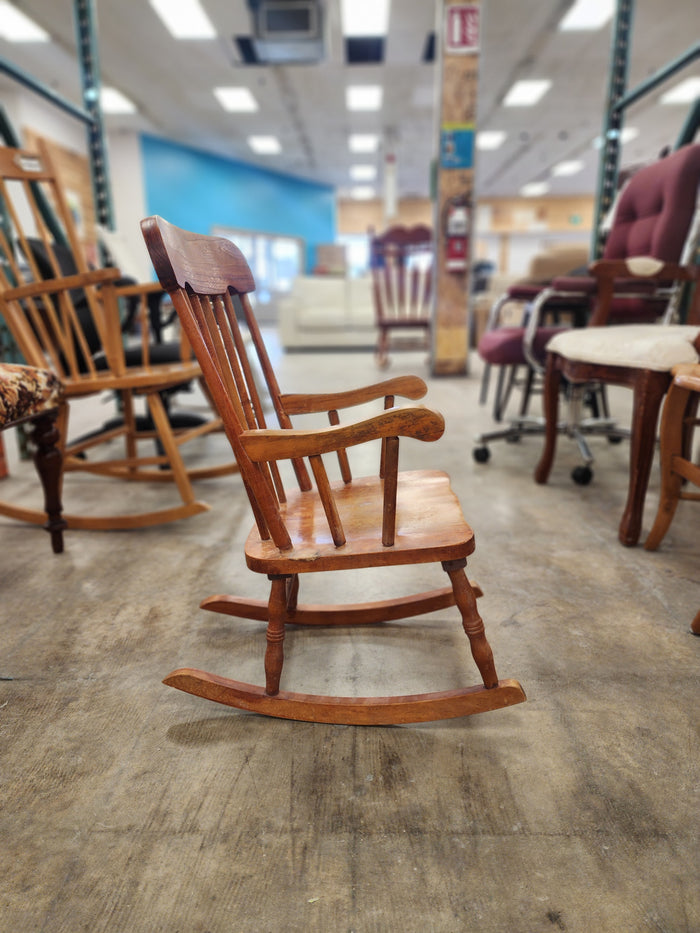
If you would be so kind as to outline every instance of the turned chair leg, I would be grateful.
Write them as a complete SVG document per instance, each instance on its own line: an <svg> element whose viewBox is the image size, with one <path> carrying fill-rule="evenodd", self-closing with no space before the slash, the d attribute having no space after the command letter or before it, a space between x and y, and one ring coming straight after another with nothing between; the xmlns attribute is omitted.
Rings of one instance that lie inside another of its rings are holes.
<svg viewBox="0 0 700 933"><path fill-rule="evenodd" d="M285 576L270 576L271 590L268 605L267 644L264 664L266 680L265 693L269 696L275 696L279 691L279 687L284 658L283 646L285 635L285 620L287 616L288 596L287 598L288 584L292 589L294 585L293 577Z"/></svg>
<svg viewBox="0 0 700 933"><path fill-rule="evenodd" d="M52 549L54 553L63 553L63 531L68 525L62 515L62 505L60 492L62 455L57 445L60 436L56 424L57 412L49 412L34 418L31 438L35 447L34 462L42 484L44 495L44 507L47 514L47 521L44 526L51 536Z"/></svg>
<svg viewBox="0 0 700 933"><path fill-rule="evenodd" d="M498 686L498 678L495 667L491 648L487 640L483 622L478 612L476 598L465 572L466 559L441 563L443 568L450 578L455 598L455 602L461 614L463 627L470 643L471 652L484 684L488 689Z"/></svg>
<svg viewBox="0 0 700 933"><path fill-rule="evenodd" d="M700 610L694 618L691 624L691 630L694 635L700 636Z"/></svg>

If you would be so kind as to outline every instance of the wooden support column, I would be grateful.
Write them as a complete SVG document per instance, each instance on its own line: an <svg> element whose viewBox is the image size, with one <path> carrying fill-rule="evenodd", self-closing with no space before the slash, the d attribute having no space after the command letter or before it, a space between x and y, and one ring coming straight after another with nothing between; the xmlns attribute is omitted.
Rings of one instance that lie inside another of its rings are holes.
<svg viewBox="0 0 700 933"><path fill-rule="evenodd" d="M481 6L478 2L463 3L458 0L440 0L436 33L439 46L439 80L441 85L438 152L435 187L436 266L432 369L434 375L465 374L468 369L468 304L474 207L474 142L476 113Z"/></svg>

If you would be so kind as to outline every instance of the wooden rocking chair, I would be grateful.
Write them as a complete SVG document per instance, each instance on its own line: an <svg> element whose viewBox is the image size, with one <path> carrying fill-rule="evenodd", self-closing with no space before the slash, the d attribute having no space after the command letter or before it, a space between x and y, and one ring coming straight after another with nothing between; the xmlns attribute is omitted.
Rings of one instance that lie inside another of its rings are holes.
<svg viewBox="0 0 700 933"><path fill-rule="evenodd" d="M191 481L231 473L237 466L231 462L187 470L179 449L182 444L223 427L218 417L182 430L172 428L167 406L170 395L185 384L201 379L201 370L185 340L164 356L162 345L155 347L150 344L147 300L157 283L143 285L138 343L125 348L120 322L118 269L89 270L65 194L44 148L39 154L18 149L0 148L0 205L4 206L5 222L0 230L0 312L16 345L28 365L53 371L63 384L65 404L60 410L58 426L63 457L63 472L80 471L136 482L175 483L180 500L165 508L135 513L128 502L121 514L75 514L68 510L64 516L68 529L132 529L171 521L208 511L208 504L196 500ZM102 393L113 393L120 403L120 415L75 441L67 441L70 402ZM47 520L44 510L21 507L9 501L0 501L0 514L41 525ZM79 273L62 275L56 244L70 250ZM44 278L35 258L37 242L54 271L55 278ZM122 439L123 450L107 450L105 457L97 455L101 445ZM140 441L157 444L154 456L145 456L137 449ZM147 415L136 414L136 399L145 398ZM133 297L136 289L132 285L122 294Z"/></svg>
<svg viewBox="0 0 700 933"><path fill-rule="evenodd" d="M248 298L255 282L242 254L229 240L186 232L155 216L142 221L143 233L161 285L170 295L224 423L256 520L245 547L247 567L271 579L269 602L229 596L212 596L201 607L233 616L268 622L264 688L193 669L176 670L164 683L220 703L281 718L330 723L381 724L427 721L466 715L520 703L526 698L516 680L499 681L476 603L477 590L465 575L466 557L474 551L474 534L466 523L446 474L438 471L398 472L399 435L426 441L438 440L444 429L443 417L420 406L394 408L395 395L414 400L425 395L426 383L414 376L397 377L363 389L324 395L281 395ZM431 612L457 605L483 685L411 696L347 697L302 694L280 691L285 624L341 626L379 623ZM414 596L348 606L298 604L299 574L417 564L440 561L452 585ZM265 377L281 428L267 428L233 304L237 295ZM377 476L352 479L346 448L382 438L381 468ZM337 410L383 398L385 409L379 416L341 426ZM293 430L291 415L327 411L331 427L319 430ZM297 491L284 490L277 461L292 460L299 486ZM325 470L323 454L338 454L342 481L331 482ZM317 488L312 486L303 458L308 458Z"/></svg>

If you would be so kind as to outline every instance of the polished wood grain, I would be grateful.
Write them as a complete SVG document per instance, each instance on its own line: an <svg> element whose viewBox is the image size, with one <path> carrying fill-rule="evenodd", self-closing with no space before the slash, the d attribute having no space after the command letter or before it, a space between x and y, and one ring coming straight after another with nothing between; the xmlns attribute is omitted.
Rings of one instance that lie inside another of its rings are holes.
<svg viewBox="0 0 700 933"><path fill-rule="evenodd" d="M194 669L176 670L165 679L166 684L220 703L273 716L319 722L367 724L417 722L467 715L524 701L524 691L515 681L499 682L476 599L481 591L465 576L466 559L474 550L474 537L444 471L432 470L400 471L399 438L431 443L444 433L443 416L419 406L395 406L396 396L415 400L426 393L423 381L407 376L347 392L301 396L281 393L248 298L254 286L246 261L232 242L181 230L153 216L142 222L144 237L161 285L169 291L183 328L197 358L235 454L256 522L244 546L248 568L270 579L268 602L219 594L204 600L202 607L231 616L267 622L263 688ZM482 684L450 691L409 696L348 698L293 693L282 689L286 627L291 624L319 626L365 626L436 611L455 605ZM450 581L449 587L398 598L348 605L299 603L300 580L303 574L439 562ZM248 327L279 425L269 428L239 327L239 308ZM355 446L382 439L382 453L376 476L353 477L349 458ZM325 411L330 424L327 428L301 430L293 425L291 414ZM385 406L377 415L348 421L345 408L375 400ZM277 461L291 461L298 488L283 488ZM339 454L341 480L330 480L323 457Z"/></svg>
<svg viewBox="0 0 700 933"><path fill-rule="evenodd" d="M62 473L81 472L132 482L168 483L174 487L173 501L165 508L140 512L106 506L104 513L89 515L70 509L62 517L70 529L133 529L177 520L207 511L208 505L197 500L191 481L235 472L236 462L187 470L179 448L223 426L215 413L204 425L173 431L163 399L173 388L202 379L201 370L184 339L174 361L157 363L152 359L147 300L154 290L163 291L157 283L122 286L120 269L89 269L65 192L45 146L37 152L0 147L0 200L6 205L9 229L0 231L0 312L23 359L33 366L52 369L63 382L66 406L59 419ZM121 415L75 442L68 438L70 402L103 393L117 393ZM140 358L136 365L127 365L118 301L126 296L140 298L138 317ZM46 521L46 511L19 507L11 502L0 501L0 514L41 525ZM62 275L58 248L69 249L77 274ZM52 205L56 228L51 230L40 209L42 202ZM42 276L36 244L53 272L53 279ZM117 442L121 445L110 459L104 455L105 444ZM137 418L137 404L145 405L146 416ZM153 449L157 441L158 453L146 456L144 446ZM26 265L20 263L14 244L18 244ZM126 485L115 499L128 497ZM105 486L105 502L114 491Z"/></svg>

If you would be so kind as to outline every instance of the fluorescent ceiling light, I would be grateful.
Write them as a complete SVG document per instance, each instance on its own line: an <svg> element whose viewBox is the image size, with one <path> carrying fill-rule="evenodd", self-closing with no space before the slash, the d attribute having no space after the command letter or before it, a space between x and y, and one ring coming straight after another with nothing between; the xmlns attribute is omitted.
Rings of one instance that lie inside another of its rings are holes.
<svg viewBox="0 0 700 933"><path fill-rule="evenodd" d="M375 134L354 134L349 137L349 147L352 152L375 152L379 144L379 137Z"/></svg>
<svg viewBox="0 0 700 933"><path fill-rule="evenodd" d="M662 95L660 99L660 103L665 104L686 104L694 102L700 95L700 77L689 77L678 84Z"/></svg>
<svg viewBox="0 0 700 933"><path fill-rule="evenodd" d="M214 94L225 111L232 112L256 112L259 108L255 98L247 87L218 87L214 89Z"/></svg>
<svg viewBox="0 0 700 933"><path fill-rule="evenodd" d="M281 145L277 137L269 135L262 135L258 136L250 136L247 141L251 149L258 154L272 155L281 153Z"/></svg>
<svg viewBox="0 0 700 933"><path fill-rule="evenodd" d="M346 88L346 105L349 110L360 111L367 111L380 110L382 103L383 89L379 86L360 85L362 86L350 86Z"/></svg>
<svg viewBox="0 0 700 933"><path fill-rule="evenodd" d="M352 188L350 193L352 198L356 200L368 200L375 197L375 189L371 186L356 186Z"/></svg>
<svg viewBox="0 0 700 933"><path fill-rule="evenodd" d="M8 42L46 42L50 40L50 35L32 20L5 0L0 1L0 36Z"/></svg>
<svg viewBox="0 0 700 933"><path fill-rule="evenodd" d="M584 162L581 160L566 160L555 165L552 170L552 175L559 177L570 176L579 173L584 167Z"/></svg>
<svg viewBox="0 0 700 933"><path fill-rule="evenodd" d="M549 190L549 185L545 182L533 182L525 185L520 189L520 195L524 197L535 197L545 195Z"/></svg>
<svg viewBox="0 0 700 933"><path fill-rule="evenodd" d="M586 30L595 30L604 26L612 17L614 10L614 0L576 0L559 23L559 29L563 31Z"/></svg>
<svg viewBox="0 0 700 933"><path fill-rule="evenodd" d="M516 82L508 92L504 100L504 106L530 106L536 104L541 99L551 86L552 82L547 79L534 79L530 80L521 80Z"/></svg>
<svg viewBox="0 0 700 933"><path fill-rule="evenodd" d="M178 39L207 39L216 38L216 32L213 25L200 4L199 0L150 0L150 4L172 35Z"/></svg>
<svg viewBox="0 0 700 933"><path fill-rule="evenodd" d="M491 150L499 148L505 140L507 134L503 131L492 130L490 131L481 131L476 134L476 147L480 150Z"/></svg>
<svg viewBox="0 0 700 933"><path fill-rule="evenodd" d="M341 0L341 18L343 35L347 37L376 36L385 36L388 30L389 6L389 0Z"/></svg>
<svg viewBox="0 0 700 933"><path fill-rule="evenodd" d="M358 164L350 167L350 171L349 173L352 180L357 181L370 181L375 179L378 171L374 165L364 165Z"/></svg>
<svg viewBox="0 0 700 933"><path fill-rule="evenodd" d="M135 113L137 109L134 103L121 92L115 88L109 87L102 87L100 91L100 103L102 110L105 114L124 114Z"/></svg>

